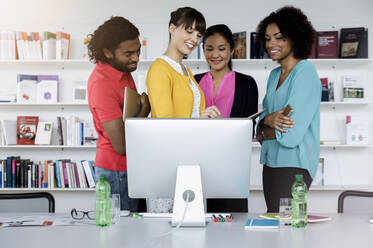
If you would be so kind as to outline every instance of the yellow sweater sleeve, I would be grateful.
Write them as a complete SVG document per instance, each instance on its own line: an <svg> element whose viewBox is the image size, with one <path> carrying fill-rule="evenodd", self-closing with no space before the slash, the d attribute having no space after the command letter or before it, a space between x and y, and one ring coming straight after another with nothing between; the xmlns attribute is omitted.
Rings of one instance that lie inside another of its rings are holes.
<svg viewBox="0 0 373 248"><path fill-rule="evenodd" d="M172 77L169 70L159 61L155 61L151 66L147 73L146 84L149 99L151 107L151 113L152 117L167 118L174 118L174 113L172 97Z"/></svg>

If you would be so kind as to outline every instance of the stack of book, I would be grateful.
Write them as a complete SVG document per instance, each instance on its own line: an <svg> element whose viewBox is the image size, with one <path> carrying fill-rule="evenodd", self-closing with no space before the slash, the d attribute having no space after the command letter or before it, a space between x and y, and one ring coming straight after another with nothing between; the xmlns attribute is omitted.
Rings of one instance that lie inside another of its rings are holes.
<svg viewBox="0 0 373 248"><path fill-rule="evenodd" d="M44 163L35 163L27 159L22 159L18 156L12 156L0 161L0 188L93 188L95 185L97 180L95 174L93 161L81 160L83 161L73 162L69 159L58 160L54 161L50 160L45 160Z"/></svg>
<svg viewBox="0 0 373 248"><path fill-rule="evenodd" d="M9 30L0 30L0 60L13 60L17 59L22 60L60 59L70 59L70 43L71 35L63 32L52 33L50 32L42 32L42 36L37 32L22 32Z"/></svg>
<svg viewBox="0 0 373 248"><path fill-rule="evenodd" d="M79 118L75 116L70 116L66 118L62 116L57 116L57 136L58 144L67 146L86 145L95 145L97 140L97 134L94 128L93 123L89 122L85 122L79 121Z"/></svg>

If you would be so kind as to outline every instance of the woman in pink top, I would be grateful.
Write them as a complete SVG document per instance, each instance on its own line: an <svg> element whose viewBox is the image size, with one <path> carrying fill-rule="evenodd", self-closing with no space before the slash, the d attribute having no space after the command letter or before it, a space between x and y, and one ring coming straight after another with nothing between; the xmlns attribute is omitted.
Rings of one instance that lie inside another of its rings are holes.
<svg viewBox="0 0 373 248"><path fill-rule="evenodd" d="M231 117L247 117L257 112L258 106L258 90L255 80L250 76L233 71L231 57L233 55L234 43L233 35L230 29L225 24L213 25L207 29L203 38L203 48L206 60L210 67L210 71L205 73L195 75L195 78L205 95L206 104L206 108L215 105L221 112L222 117L228 118Z"/></svg>
<svg viewBox="0 0 373 248"><path fill-rule="evenodd" d="M205 95L206 108L214 105L221 111L221 116L225 118L240 117L247 117L257 112L258 108L258 90L255 80L250 76L233 71L232 68L231 56L233 55L234 43L232 32L225 24L220 24L209 27L206 31L202 41L206 60L210 67L210 71L202 74L195 75L196 80ZM228 200L220 199L208 199L207 204L207 212L247 212L248 208L247 199L232 199Z"/></svg>

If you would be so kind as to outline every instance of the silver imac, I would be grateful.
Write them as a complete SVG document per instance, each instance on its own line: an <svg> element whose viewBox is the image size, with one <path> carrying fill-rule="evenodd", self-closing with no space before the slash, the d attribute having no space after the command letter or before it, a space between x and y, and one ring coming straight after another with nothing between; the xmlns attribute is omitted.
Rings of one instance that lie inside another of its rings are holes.
<svg viewBox="0 0 373 248"><path fill-rule="evenodd" d="M252 119L188 119L128 118L125 122L127 161L129 196L133 198L174 198L174 202L172 222L174 226L182 220L184 226L205 226L203 198L247 198L249 194L251 160L252 128ZM189 193L188 210L183 211L186 199L186 193Z"/></svg>

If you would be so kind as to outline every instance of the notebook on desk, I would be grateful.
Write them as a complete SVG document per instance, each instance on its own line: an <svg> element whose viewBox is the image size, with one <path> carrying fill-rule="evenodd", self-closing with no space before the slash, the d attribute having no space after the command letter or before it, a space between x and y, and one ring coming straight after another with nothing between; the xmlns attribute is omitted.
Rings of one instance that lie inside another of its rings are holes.
<svg viewBox="0 0 373 248"><path fill-rule="evenodd" d="M275 229L279 228L279 220L275 219L248 219L245 225L245 229Z"/></svg>
<svg viewBox="0 0 373 248"><path fill-rule="evenodd" d="M137 116L141 109L141 96L134 90L128 87L125 87L124 92L124 96L123 115L123 120L129 117L133 117Z"/></svg>

